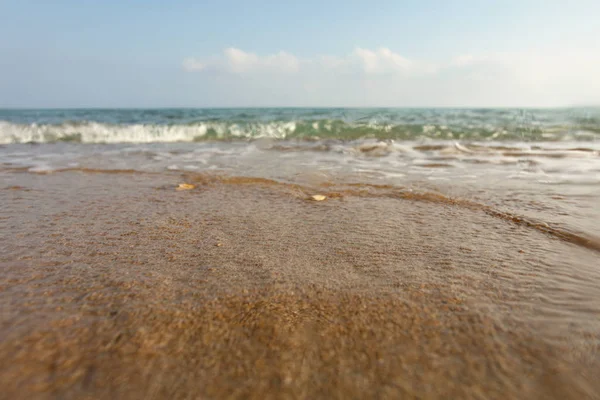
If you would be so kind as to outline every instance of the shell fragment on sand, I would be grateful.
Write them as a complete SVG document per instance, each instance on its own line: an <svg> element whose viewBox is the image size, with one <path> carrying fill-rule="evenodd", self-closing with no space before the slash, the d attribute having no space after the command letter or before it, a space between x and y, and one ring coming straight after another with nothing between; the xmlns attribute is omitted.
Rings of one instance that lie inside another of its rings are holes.
<svg viewBox="0 0 600 400"><path fill-rule="evenodd" d="M177 187L176 190L180 191L183 190L190 190L195 188L195 185L191 184L184 183L180 183Z"/></svg>
<svg viewBox="0 0 600 400"><path fill-rule="evenodd" d="M311 196L311 199L315 201L322 201L326 199L327 197L323 195L315 195Z"/></svg>

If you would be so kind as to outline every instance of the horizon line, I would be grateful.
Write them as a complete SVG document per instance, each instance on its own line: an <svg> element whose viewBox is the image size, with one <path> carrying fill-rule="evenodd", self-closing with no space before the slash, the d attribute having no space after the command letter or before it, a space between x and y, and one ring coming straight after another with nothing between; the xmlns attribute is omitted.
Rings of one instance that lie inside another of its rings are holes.
<svg viewBox="0 0 600 400"><path fill-rule="evenodd" d="M237 106L136 106L86 106L46 107L14 106L0 106L0 111L11 110L21 111L32 110L45 110L49 111L56 110L163 110L184 109L193 110L204 109L208 110L243 109L344 109L472 109L520 109L541 110L587 108L600 108L600 104L596 105L574 105L552 106L245 106L241 105Z"/></svg>

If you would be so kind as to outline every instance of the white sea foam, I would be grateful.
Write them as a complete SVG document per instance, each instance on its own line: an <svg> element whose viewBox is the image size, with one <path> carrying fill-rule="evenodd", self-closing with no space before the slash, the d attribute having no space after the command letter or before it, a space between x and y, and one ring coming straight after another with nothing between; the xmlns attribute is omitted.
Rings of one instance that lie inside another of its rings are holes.
<svg viewBox="0 0 600 400"><path fill-rule="evenodd" d="M188 142L211 138L219 139L236 138L240 139L251 138L267 138L282 139L293 133L296 129L296 122L277 122L244 124L243 125L227 123L209 122L190 125L172 125L130 124L120 125L91 122L70 124L71 123L55 124L14 124L0 120L0 144L21 143L47 143L61 141L70 141L84 143L144 143L167 142Z"/></svg>
<svg viewBox="0 0 600 400"><path fill-rule="evenodd" d="M143 122L115 123L120 119L104 117L103 122L79 120L75 122L64 119L56 119L56 123L23 122L19 123L0 120L0 144L21 143L48 143L59 142L96 143L148 143L187 142L209 140L240 140L264 138L277 140L286 139L333 139L350 140L371 138L381 140L444 140L475 141L522 141L526 142L547 141L563 142L567 141L600 142L600 134L593 125L576 128L554 125L541 129L524 130L518 126L506 128L486 123L477 125L461 120L451 127L445 124L406 121L366 120L359 119L351 120L332 118L314 120L310 119L289 119L273 120L247 117L231 118L219 118L217 114L210 120L189 120L185 123L172 123L166 118L158 118L158 123L137 119ZM465 151L459 144L454 150ZM499 124L508 124L505 120ZM148 121L154 121L149 117Z"/></svg>

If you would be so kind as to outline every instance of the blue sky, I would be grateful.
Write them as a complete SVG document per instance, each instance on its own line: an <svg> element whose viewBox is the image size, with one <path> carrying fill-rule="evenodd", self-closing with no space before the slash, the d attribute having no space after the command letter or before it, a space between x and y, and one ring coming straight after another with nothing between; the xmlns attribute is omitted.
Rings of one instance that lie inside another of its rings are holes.
<svg viewBox="0 0 600 400"><path fill-rule="evenodd" d="M477 0L419 1L232 1L62 1L0 0L0 107L130 107L307 106L562 106L600 103L600 57L600 1Z"/></svg>

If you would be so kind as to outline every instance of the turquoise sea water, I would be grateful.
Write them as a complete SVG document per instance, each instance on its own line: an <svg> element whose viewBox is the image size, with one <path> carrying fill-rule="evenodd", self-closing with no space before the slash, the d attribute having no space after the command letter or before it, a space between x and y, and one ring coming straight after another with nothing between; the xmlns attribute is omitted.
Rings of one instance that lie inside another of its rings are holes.
<svg viewBox="0 0 600 400"><path fill-rule="evenodd" d="M545 109L358 109L265 108L261 109L123 109L37 110L0 110L0 144L67 141L89 143L119 143L182 142L222 139L226 140L263 138L284 139L331 139L350 140L374 138L379 139L410 140L431 139L501 141L600 141L600 108Z"/></svg>

